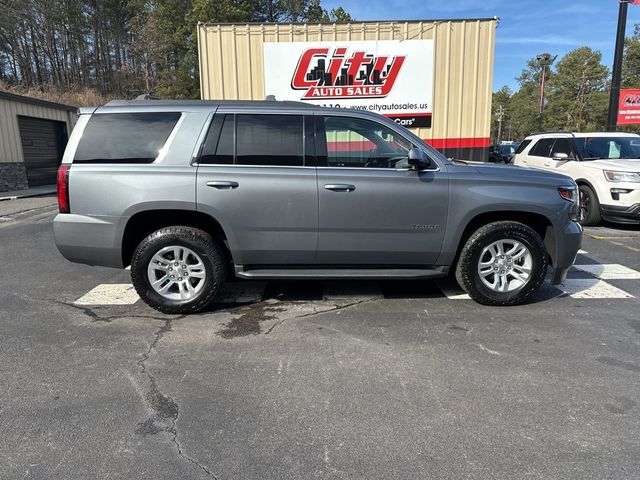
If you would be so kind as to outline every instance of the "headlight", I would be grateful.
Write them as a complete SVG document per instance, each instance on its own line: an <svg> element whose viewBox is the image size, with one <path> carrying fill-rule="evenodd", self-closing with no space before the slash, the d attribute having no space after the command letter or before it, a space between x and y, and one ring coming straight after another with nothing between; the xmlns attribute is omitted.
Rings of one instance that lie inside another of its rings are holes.
<svg viewBox="0 0 640 480"><path fill-rule="evenodd" d="M628 172L621 172L615 171L603 170L606 179L610 182L614 182L618 183L623 182L636 183L640 182L640 173Z"/></svg>
<svg viewBox="0 0 640 480"><path fill-rule="evenodd" d="M565 200L573 204L569 210L569 216L571 220L577 222L579 214L579 198L577 185L571 185L573 186L559 187L558 190L560 196Z"/></svg>

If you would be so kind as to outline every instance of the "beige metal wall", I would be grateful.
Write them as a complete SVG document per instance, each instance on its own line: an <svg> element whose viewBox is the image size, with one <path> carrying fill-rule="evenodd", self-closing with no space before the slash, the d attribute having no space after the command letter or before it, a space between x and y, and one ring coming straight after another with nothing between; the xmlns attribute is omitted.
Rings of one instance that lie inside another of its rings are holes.
<svg viewBox="0 0 640 480"><path fill-rule="evenodd" d="M434 71L433 116L431 128L413 129L417 134L439 148L451 148L455 144L462 146L489 142L496 18L495 19L400 22L375 22L332 24L276 24L218 25L199 24L198 30L201 94L202 99L264 99L263 43L268 42L430 39L434 40Z"/></svg>
<svg viewBox="0 0 640 480"><path fill-rule="evenodd" d="M21 139L18 124L18 115L61 121L67 123L67 131L70 134L76 119L75 113L65 110L0 98L0 163L24 162Z"/></svg>

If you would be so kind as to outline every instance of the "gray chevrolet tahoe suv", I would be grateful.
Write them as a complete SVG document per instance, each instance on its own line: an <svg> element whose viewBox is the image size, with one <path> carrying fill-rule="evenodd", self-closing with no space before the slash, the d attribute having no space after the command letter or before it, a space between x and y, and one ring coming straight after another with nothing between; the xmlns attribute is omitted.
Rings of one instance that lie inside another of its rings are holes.
<svg viewBox="0 0 640 480"><path fill-rule="evenodd" d="M94 109L83 109L69 142L58 175L59 214L53 223L58 250L70 261L120 268L130 265L132 281L141 298L152 307L165 313L196 312L210 305L225 279L232 275L246 279L407 279L444 277L453 272L459 284L474 300L487 305L513 305L525 302L542 283L551 264L555 283L562 282L581 244L582 229L576 221L578 209L575 183L567 176L539 171L450 161L405 128L377 114L351 110L328 109L294 102L142 101L116 101Z"/></svg>

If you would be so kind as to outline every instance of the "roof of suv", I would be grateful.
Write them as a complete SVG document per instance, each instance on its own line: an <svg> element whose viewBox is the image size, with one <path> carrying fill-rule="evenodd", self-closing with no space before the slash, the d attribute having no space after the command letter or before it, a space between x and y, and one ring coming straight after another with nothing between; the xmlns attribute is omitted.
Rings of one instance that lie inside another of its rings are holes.
<svg viewBox="0 0 640 480"><path fill-rule="evenodd" d="M158 106L163 107L194 107L201 106L209 108L210 106L231 105L245 107L256 107L275 108L282 106L289 108L313 108L317 106L302 102L290 101L279 101L259 100L255 101L239 100L113 100L104 105L105 107L116 106L118 107L127 106L139 107L144 106L154 107Z"/></svg>
<svg viewBox="0 0 640 480"><path fill-rule="evenodd" d="M634 133L624 132L582 132L560 131L552 131L548 132L539 132L533 133L525 138L530 139L541 137L567 137L572 136L576 138L581 138L606 137L613 137L617 136L621 137L628 136L640 136L640 135Z"/></svg>

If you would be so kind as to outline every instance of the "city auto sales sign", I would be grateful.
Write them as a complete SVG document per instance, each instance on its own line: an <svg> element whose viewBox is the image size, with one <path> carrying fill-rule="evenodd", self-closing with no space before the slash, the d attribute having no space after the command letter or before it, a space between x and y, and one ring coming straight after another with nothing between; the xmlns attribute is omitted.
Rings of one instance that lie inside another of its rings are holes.
<svg viewBox="0 0 640 480"><path fill-rule="evenodd" d="M274 95L277 100L293 100L313 103L325 106L348 108L371 111L382 114L408 127L431 127L433 76L433 40L406 40L400 41L291 42L264 43L264 74L266 95Z"/></svg>

